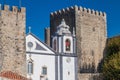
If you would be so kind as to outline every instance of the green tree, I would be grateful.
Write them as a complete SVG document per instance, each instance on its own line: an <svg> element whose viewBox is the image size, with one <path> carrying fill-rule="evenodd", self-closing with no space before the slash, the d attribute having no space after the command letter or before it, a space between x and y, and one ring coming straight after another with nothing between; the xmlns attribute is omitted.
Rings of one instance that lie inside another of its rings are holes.
<svg viewBox="0 0 120 80"><path fill-rule="evenodd" d="M114 37L116 38L112 38L108 39L107 48L107 56L109 56L119 52L120 50L120 37Z"/></svg>
<svg viewBox="0 0 120 80"><path fill-rule="evenodd" d="M105 80L120 80L120 52L116 54L114 54L106 58L103 65L103 75Z"/></svg>
<svg viewBox="0 0 120 80"><path fill-rule="evenodd" d="M104 80L120 80L120 37L117 37L109 39L107 46L107 54L105 60L104 58L104 62L102 68L102 69Z"/></svg>

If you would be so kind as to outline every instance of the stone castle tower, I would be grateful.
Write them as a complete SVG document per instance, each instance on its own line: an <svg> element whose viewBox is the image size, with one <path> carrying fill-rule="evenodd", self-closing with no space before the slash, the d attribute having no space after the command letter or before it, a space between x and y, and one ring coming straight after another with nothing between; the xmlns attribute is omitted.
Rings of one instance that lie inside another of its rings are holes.
<svg viewBox="0 0 120 80"><path fill-rule="evenodd" d="M50 39L49 41L50 37L50 28L48 27L49 28L45 28L45 43L48 45L50 45Z"/></svg>
<svg viewBox="0 0 120 80"><path fill-rule="evenodd" d="M25 54L26 56L25 47L25 32L26 16L26 10L25 8L21 8L19 9L15 6L14 6L10 9L11 8L7 5L3 5L5 6L0 6L0 72L7 71L17 72L19 74L23 76L26 76L26 58Z"/></svg>
<svg viewBox="0 0 120 80"><path fill-rule="evenodd" d="M87 77L89 77L89 75L87 76L86 75L90 73L99 73L100 65L104 55L106 44L107 35L106 30L106 13L96 11L80 7L76 6L75 6L73 7L72 7L64 9L57 11L54 12L50 14L50 32L48 27L47 30L46 28L47 34L46 32L48 38L46 38L47 43L50 43L50 47L51 46L51 42L53 33L56 31L56 26L60 24L60 21L64 18L66 22L66 24L70 26L70 31L73 32L73 27L74 27L76 35L77 43L76 42L77 46L75 47L77 47L78 65L78 73L80 73L79 77L83 77L85 78L79 80L90 80ZM84 74L85 72L85 75Z"/></svg>

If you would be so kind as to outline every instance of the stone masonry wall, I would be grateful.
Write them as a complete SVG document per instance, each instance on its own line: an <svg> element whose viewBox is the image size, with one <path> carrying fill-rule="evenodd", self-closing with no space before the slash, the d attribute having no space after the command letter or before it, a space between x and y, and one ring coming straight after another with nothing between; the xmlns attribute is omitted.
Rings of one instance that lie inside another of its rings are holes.
<svg viewBox="0 0 120 80"><path fill-rule="evenodd" d="M45 28L45 42L49 47L50 45L50 39L49 41L50 37L50 28Z"/></svg>
<svg viewBox="0 0 120 80"><path fill-rule="evenodd" d="M92 73L94 74L89 73L86 73L82 74L78 74L78 80L102 80L104 78L98 73L96 74Z"/></svg>
<svg viewBox="0 0 120 80"><path fill-rule="evenodd" d="M75 27L77 43L77 47L78 64L78 73L82 74L85 73L98 73L100 68L100 65L102 61L104 53L105 53L106 41L107 37L106 28L106 13L100 12L93 10L80 7L76 6L72 7L64 9L57 11L54 12L50 14L50 39L48 40L52 40L52 36L56 29L56 28L60 23L63 18L64 18L68 26L69 24L70 28L70 31L73 32L73 27ZM84 80L84 78L82 79ZM79 80L81 80L80 78Z"/></svg>
<svg viewBox="0 0 120 80"><path fill-rule="evenodd" d="M103 55L105 51L106 41L107 38L106 33L106 14L101 12L96 11L80 7L75 7L77 8L76 11L75 18L76 16L76 30L77 44L80 44L78 45L77 46L78 59L78 63L80 71L81 72L86 73L90 73L99 72L99 65L101 62L103 58Z"/></svg>
<svg viewBox="0 0 120 80"><path fill-rule="evenodd" d="M15 6L12 7L12 10L10 10L8 5L5 5L3 10L0 11L0 53L2 56L1 65L0 63L1 67L0 72L5 71L9 71L16 72L21 75L24 76L26 76L26 59L25 52L26 54L25 49L26 51L25 46L25 32L26 16L26 9L24 8L19 9Z"/></svg>

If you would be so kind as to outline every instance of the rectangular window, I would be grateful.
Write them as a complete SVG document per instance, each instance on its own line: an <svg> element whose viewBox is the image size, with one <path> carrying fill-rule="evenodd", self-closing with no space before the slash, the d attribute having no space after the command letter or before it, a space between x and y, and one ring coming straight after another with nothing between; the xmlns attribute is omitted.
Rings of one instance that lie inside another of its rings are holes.
<svg viewBox="0 0 120 80"><path fill-rule="evenodd" d="M47 75L47 68L45 67L42 68L42 73L43 75Z"/></svg>

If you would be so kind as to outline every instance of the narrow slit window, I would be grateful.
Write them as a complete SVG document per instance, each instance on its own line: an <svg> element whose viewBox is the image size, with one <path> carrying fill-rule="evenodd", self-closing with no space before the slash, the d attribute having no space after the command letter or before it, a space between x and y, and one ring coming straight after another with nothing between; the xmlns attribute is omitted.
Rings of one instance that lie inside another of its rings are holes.
<svg viewBox="0 0 120 80"><path fill-rule="evenodd" d="M56 52L56 38L54 41L54 49Z"/></svg>

